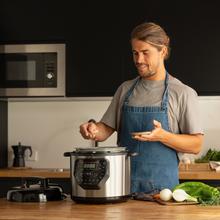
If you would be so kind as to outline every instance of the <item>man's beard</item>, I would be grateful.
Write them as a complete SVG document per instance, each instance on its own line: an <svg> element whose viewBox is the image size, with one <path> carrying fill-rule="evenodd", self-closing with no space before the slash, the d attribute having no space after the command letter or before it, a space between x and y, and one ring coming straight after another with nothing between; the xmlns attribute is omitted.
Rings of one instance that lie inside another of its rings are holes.
<svg viewBox="0 0 220 220"><path fill-rule="evenodd" d="M149 78L156 74L156 71L155 70L151 70L153 69L151 68L150 67L148 64L146 70L143 72L138 69L138 65L142 65L140 64L136 64L136 66L140 76L144 78Z"/></svg>
<svg viewBox="0 0 220 220"><path fill-rule="evenodd" d="M139 73L141 77L145 78L149 78L155 75L157 73L154 71L150 71L143 73Z"/></svg>

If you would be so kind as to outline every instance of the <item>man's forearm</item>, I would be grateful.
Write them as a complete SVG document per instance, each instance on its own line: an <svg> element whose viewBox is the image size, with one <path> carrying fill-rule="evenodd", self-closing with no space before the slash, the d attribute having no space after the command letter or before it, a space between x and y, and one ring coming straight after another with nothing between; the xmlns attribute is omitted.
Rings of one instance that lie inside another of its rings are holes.
<svg viewBox="0 0 220 220"><path fill-rule="evenodd" d="M164 130L163 135L161 135L161 139L160 141L166 145L174 149L179 152L187 153L191 153L196 154L200 152L203 140L203 135L201 134L190 135L186 134L174 134L170 132Z"/></svg>
<svg viewBox="0 0 220 220"><path fill-rule="evenodd" d="M96 134L95 140L97 141L101 141L99 142L106 140L109 136L113 135L112 134L115 130L109 126L108 126L105 124L101 122L100 122L96 123L96 124L98 132Z"/></svg>

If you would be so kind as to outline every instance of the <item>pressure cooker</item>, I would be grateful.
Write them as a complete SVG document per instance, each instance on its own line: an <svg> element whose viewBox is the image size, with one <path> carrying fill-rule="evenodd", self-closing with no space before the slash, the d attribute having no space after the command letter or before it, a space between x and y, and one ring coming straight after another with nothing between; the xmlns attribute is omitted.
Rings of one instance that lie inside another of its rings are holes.
<svg viewBox="0 0 220 220"><path fill-rule="evenodd" d="M136 155L127 151L125 147L90 147L88 148L76 148L71 152L65 152L64 156L70 157L70 161L71 191L71 199L77 202L94 203L120 202L128 200L131 196L130 189L130 156Z"/></svg>

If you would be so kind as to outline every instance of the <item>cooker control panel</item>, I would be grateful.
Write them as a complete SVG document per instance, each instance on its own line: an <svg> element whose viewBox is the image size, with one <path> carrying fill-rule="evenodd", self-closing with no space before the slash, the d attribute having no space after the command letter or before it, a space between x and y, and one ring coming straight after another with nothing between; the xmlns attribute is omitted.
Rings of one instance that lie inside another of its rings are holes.
<svg viewBox="0 0 220 220"><path fill-rule="evenodd" d="M74 174L75 179L77 183L78 184L84 189L100 189L101 184L105 182L108 179L109 175L109 165L108 160L107 160L103 158L89 158L87 159L78 159L75 161Z"/></svg>

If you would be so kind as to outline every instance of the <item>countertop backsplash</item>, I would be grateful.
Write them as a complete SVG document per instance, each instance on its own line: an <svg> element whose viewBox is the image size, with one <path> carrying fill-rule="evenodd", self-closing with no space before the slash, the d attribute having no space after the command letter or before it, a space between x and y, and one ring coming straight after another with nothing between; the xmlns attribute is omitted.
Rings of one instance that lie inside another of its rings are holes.
<svg viewBox="0 0 220 220"><path fill-rule="evenodd" d="M26 166L34 168L69 168L69 159L63 156L64 152L72 151L74 147L87 147L94 146L94 142L89 140L84 140L79 133L79 125L82 123L87 121L92 118L99 121L110 103L110 101L100 100L96 101L94 100L88 101L48 101L47 102L35 101L9 102L8 109L8 126L9 162L9 166L11 166L13 157L11 152L12 150L11 146L21 142L21 144L31 146L33 151L33 157L29 160L25 160ZM203 154L210 148L215 148L220 150L220 143L219 139L220 131L220 111L220 97L199 97L200 110L201 118L205 134L205 139L202 151L199 155L189 155L191 160ZM104 142L99 143L100 146L116 146L116 141L117 135L115 132L114 135Z"/></svg>
<svg viewBox="0 0 220 220"><path fill-rule="evenodd" d="M35 168L69 168L70 159L63 156L64 152L72 151L76 147L90 147L94 146L94 142L89 140L84 140L79 133L79 125L87 121L92 118L99 121L110 103L110 101L69 101L63 102L56 101L40 102L14 102L9 102L9 143L9 166L11 166L13 157L11 152L12 150L11 146L21 142L21 144L31 146L34 154L37 153L37 158L33 158L31 161L27 160L25 162L27 166ZM108 140L102 143L98 145L115 146L116 144L116 133Z"/></svg>

